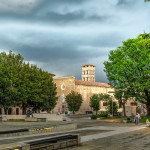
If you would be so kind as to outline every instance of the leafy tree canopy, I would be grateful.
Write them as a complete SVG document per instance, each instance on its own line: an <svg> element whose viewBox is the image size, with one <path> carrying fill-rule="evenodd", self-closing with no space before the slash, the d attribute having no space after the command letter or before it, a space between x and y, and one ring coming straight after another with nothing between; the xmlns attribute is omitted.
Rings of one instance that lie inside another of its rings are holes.
<svg viewBox="0 0 150 150"><path fill-rule="evenodd" d="M133 97L137 100L147 105L147 109L149 116L150 114L150 34L145 33L140 35L137 38L133 39L127 39L129 40L123 42L123 46L119 47L115 50L110 51L109 57L108 61L104 62L105 67L104 72L105 70L110 85L118 89L122 90L125 94L126 97Z"/></svg>
<svg viewBox="0 0 150 150"><path fill-rule="evenodd" d="M6 110L5 108L16 105L17 106L21 106L23 109L23 113L26 113L25 110L27 107L31 107L35 110L39 109L43 109L48 111L52 109L56 106L56 102L58 98L56 96L57 92L56 91L56 86L53 82L53 79L50 73L46 72L39 68L35 65L30 65L29 63L25 63L23 57L19 54L16 55L11 52L13 51L10 51L8 55L4 52L0 53L0 106L4 108Z"/></svg>
<svg viewBox="0 0 150 150"><path fill-rule="evenodd" d="M94 110L94 112L95 110L97 115L97 111L99 110L99 104L100 98L98 94L93 94L90 99L90 108L91 106Z"/></svg>
<svg viewBox="0 0 150 150"><path fill-rule="evenodd" d="M83 102L82 95L73 91L66 96L66 100L69 111L73 111L73 113L79 110L82 103Z"/></svg>
<svg viewBox="0 0 150 150"><path fill-rule="evenodd" d="M117 114L118 108L118 107L117 103L113 101L112 103L112 100L108 100L107 105L107 109L109 114L112 114L113 111L113 115ZM113 107L112 105L113 103Z"/></svg>

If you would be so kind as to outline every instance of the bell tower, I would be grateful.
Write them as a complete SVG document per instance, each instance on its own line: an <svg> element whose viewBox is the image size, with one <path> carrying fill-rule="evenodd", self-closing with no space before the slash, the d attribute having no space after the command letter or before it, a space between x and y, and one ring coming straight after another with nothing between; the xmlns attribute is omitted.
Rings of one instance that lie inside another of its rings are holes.
<svg viewBox="0 0 150 150"><path fill-rule="evenodd" d="M86 65L82 65L82 81L86 81L95 82L95 68L96 66L95 65L87 64Z"/></svg>

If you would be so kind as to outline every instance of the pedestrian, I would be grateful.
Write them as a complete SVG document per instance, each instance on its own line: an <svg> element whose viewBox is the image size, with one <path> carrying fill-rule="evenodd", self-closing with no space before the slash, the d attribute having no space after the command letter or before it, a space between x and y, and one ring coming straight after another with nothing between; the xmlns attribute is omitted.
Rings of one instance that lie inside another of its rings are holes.
<svg viewBox="0 0 150 150"><path fill-rule="evenodd" d="M140 114L137 112L135 116L135 124L138 125L140 117Z"/></svg>

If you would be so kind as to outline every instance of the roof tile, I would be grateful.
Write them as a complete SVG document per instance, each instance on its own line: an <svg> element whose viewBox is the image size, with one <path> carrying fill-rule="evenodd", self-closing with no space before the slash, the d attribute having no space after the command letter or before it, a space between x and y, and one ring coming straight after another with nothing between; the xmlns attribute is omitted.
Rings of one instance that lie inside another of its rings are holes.
<svg viewBox="0 0 150 150"><path fill-rule="evenodd" d="M78 85L82 85L91 86L95 86L102 87L111 88L109 87L111 86L106 83L92 82L79 80L75 80L75 84Z"/></svg>

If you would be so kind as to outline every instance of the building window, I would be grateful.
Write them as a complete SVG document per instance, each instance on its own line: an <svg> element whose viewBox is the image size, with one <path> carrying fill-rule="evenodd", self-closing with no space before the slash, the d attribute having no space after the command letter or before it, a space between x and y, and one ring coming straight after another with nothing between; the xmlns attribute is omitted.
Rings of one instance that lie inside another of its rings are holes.
<svg viewBox="0 0 150 150"><path fill-rule="evenodd" d="M137 106L137 102L131 102L130 105L133 106Z"/></svg>
<svg viewBox="0 0 150 150"><path fill-rule="evenodd" d="M19 108L16 108L16 115L19 115Z"/></svg>
<svg viewBox="0 0 150 150"><path fill-rule="evenodd" d="M8 111L8 115L11 115L12 113L12 108L9 108Z"/></svg>
<svg viewBox="0 0 150 150"><path fill-rule="evenodd" d="M103 102L103 106L107 106L107 102Z"/></svg>

